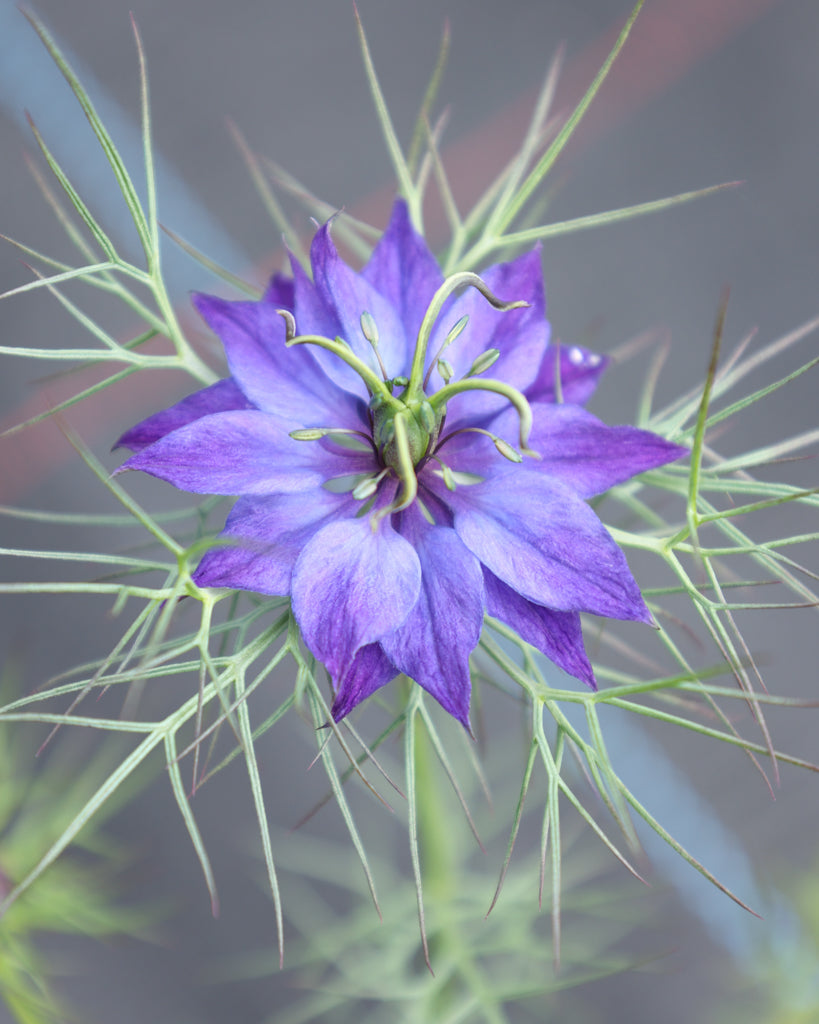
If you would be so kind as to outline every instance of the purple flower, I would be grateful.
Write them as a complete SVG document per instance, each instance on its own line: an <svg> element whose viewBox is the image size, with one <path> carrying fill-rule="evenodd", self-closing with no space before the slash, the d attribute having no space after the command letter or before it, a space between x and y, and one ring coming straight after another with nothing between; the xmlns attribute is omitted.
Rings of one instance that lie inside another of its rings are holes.
<svg viewBox="0 0 819 1024"><path fill-rule="evenodd" d="M632 426L609 427L582 408L606 364L602 357L581 349L551 347L537 250L476 275L460 274L446 280L399 199L387 229L365 268L358 274L341 260L326 224L317 233L311 247L312 281L294 260L292 279L277 274L259 303L195 296L196 307L224 344L230 376L132 428L118 442L136 452L121 468L145 471L187 491L239 496L221 535L232 543L209 550L194 573L197 584L289 596L305 643L329 671L336 693L333 715L337 721L401 672L415 680L467 728L470 694L469 656L478 643L485 612L505 622L567 672L594 688L594 676L583 646L580 612L650 623L650 615L622 553L586 501L638 473L679 458L686 450Z"/></svg>

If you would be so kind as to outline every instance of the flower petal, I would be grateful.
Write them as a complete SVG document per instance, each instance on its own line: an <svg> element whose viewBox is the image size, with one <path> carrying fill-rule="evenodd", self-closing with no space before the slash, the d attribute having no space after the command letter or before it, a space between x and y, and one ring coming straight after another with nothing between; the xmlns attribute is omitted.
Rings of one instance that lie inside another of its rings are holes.
<svg viewBox="0 0 819 1024"><path fill-rule="evenodd" d="M595 390L600 378L610 362L610 358L578 346L554 346L547 348L534 383L526 390L527 398L532 402L543 402L554 403L557 399L556 379L559 371L560 391L563 402L584 406Z"/></svg>
<svg viewBox="0 0 819 1024"><path fill-rule="evenodd" d="M483 621L484 603L484 587L480 564L451 528L428 526L416 508L402 515L401 532L415 547L421 566L421 588L417 602L402 625L381 640L382 647L393 664L425 689L454 717L469 729L469 707L471 688L469 657L479 640Z"/></svg>
<svg viewBox="0 0 819 1024"><path fill-rule="evenodd" d="M527 600L488 570L484 569L487 605L487 612L508 625L525 641L539 650L558 666L570 675L581 680L595 691L597 686L591 665L585 651L579 613L571 611L557 611Z"/></svg>
<svg viewBox="0 0 819 1024"><path fill-rule="evenodd" d="M279 596L289 595L293 568L301 551L316 532L334 518L353 516L360 506L348 495L337 495L320 488L306 497L303 493L243 497L237 500L219 537L233 542L228 546L217 546L206 552L193 576L194 581L200 586L232 588Z"/></svg>
<svg viewBox="0 0 819 1024"><path fill-rule="evenodd" d="M223 411L250 409L255 408L230 377L188 396L175 405L149 417L126 432L119 439L113 448L126 447L134 451L139 451L173 431L204 416Z"/></svg>
<svg viewBox="0 0 819 1024"><path fill-rule="evenodd" d="M206 322L222 341L231 374L241 390L254 405L285 420L291 429L315 426L343 427L360 430L365 421L362 404L333 384L317 363L311 351L305 346L285 347L285 321L277 314L275 305L266 302L230 301L202 294L194 296L194 303Z"/></svg>
<svg viewBox="0 0 819 1024"><path fill-rule="evenodd" d="M278 308L286 309L292 313L295 307L295 291L294 280L281 272L274 273L261 300Z"/></svg>
<svg viewBox="0 0 819 1024"><path fill-rule="evenodd" d="M533 406L534 424L529 444L541 457L536 467L538 471L561 480L583 498L588 498L604 492L613 486L641 473L688 455L689 449L674 444L655 434L632 426L609 426L579 406L541 404Z"/></svg>
<svg viewBox="0 0 819 1024"><path fill-rule="evenodd" d="M330 476L367 471L372 465L372 459L347 452L336 453L320 442L298 442L288 437L287 426L275 416L256 410L217 413L189 423L132 456L117 471L140 470L165 480L181 489L197 493L231 495L305 491L318 487Z"/></svg>
<svg viewBox="0 0 819 1024"><path fill-rule="evenodd" d="M459 487L445 499L455 512L454 527L465 544L494 574L528 600L562 611L585 611L604 616L650 623L652 619L621 551L592 510L563 483L520 466L514 474L505 473L474 486Z"/></svg>
<svg viewBox="0 0 819 1024"><path fill-rule="evenodd" d="M338 325L337 332L361 360L378 372L378 365L372 346L363 334L360 319L365 310L371 314L379 334L379 353L390 377L402 374L408 368L409 348L403 324L398 311L364 276L353 271L340 257L332 240L329 221L315 234L311 247L311 260L316 292ZM360 391L361 381L347 365L325 351L333 363L322 362L329 375L343 387L349 387L348 376L353 373L355 392ZM296 315L298 330L303 329L299 321L301 310L297 301Z"/></svg>
<svg viewBox="0 0 819 1024"><path fill-rule="evenodd" d="M418 599L421 580L421 571L418 557L410 544L383 520L374 531L368 516L356 519L333 522L316 533L301 553L294 568L291 590L293 611L307 646L327 668L336 683L343 679L359 649L373 643L401 625Z"/></svg>
<svg viewBox="0 0 819 1024"><path fill-rule="evenodd" d="M337 723L359 704L393 679L399 674L387 657L379 644L375 643L361 648L356 655L350 667L341 680L332 709L332 717Z"/></svg>
<svg viewBox="0 0 819 1024"><path fill-rule="evenodd" d="M429 343L429 359L434 358L448 332L463 315L470 318L463 332L446 351L445 357L454 370L454 380L466 375L477 357L490 348L499 349L500 356L487 375L501 380L523 392L533 383L548 345L550 328L546 319L539 247L510 262L490 267L481 277L497 297L504 301L525 300L529 307L505 312L495 310L476 289L470 288L449 305L439 319ZM450 424L480 418L503 407L508 400L491 392L471 391L453 400L448 418ZM434 368L431 379L436 390L444 383Z"/></svg>
<svg viewBox="0 0 819 1024"><path fill-rule="evenodd" d="M412 226L406 201L398 197L394 203L390 222L361 275L367 281L385 298L397 312L403 324L407 341L412 344L416 338L425 312L435 292L443 282L443 276L436 260L423 238Z"/></svg>

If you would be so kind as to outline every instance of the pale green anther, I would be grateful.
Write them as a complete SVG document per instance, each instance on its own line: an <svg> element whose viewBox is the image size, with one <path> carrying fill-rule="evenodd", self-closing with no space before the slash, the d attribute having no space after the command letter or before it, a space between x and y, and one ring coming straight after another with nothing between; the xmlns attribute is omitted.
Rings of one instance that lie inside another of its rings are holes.
<svg viewBox="0 0 819 1024"><path fill-rule="evenodd" d="M367 435L360 431L347 428L322 428L316 427L298 429L288 433L291 438L298 441L313 441L328 437L342 447L358 451L365 451L373 449Z"/></svg>
<svg viewBox="0 0 819 1024"><path fill-rule="evenodd" d="M387 370L383 362L378 348L379 338L378 330L375 321L369 311L365 310L360 317L360 323L362 332L365 338L370 344L373 350L386 386L391 394L392 388L392 383L388 378Z"/></svg>
<svg viewBox="0 0 819 1024"><path fill-rule="evenodd" d="M377 491L380 476L378 477L370 477L364 480L353 489L352 493L352 497L357 500L362 500L371 496Z"/></svg>
<svg viewBox="0 0 819 1024"><path fill-rule="evenodd" d="M490 368L497 361L500 356L499 350L493 348L487 350L476 358L466 376L469 377L480 375Z"/></svg>
<svg viewBox="0 0 819 1024"><path fill-rule="evenodd" d="M320 439L330 433L330 429L320 428L307 428L305 429L300 429L289 432L289 435L292 439L302 441L311 441Z"/></svg>
<svg viewBox="0 0 819 1024"><path fill-rule="evenodd" d="M441 472L446 488L453 493L456 489L457 485L451 470L445 463L441 462L440 464L441 468Z"/></svg>
<svg viewBox="0 0 819 1024"><path fill-rule="evenodd" d="M440 375L444 381L445 384L448 384L454 375L454 370L451 364L446 359L438 359L437 363L437 367Z"/></svg>
<svg viewBox="0 0 819 1024"><path fill-rule="evenodd" d="M366 340L371 344L373 348L377 349L379 340L378 330L375 321L371 314L366 310L361 314L360 321L362 332Z"/></svg>
<svg viewBox="0 0 819 1024"><path fill-rule="evenodd" d="M364 481L371 478L367 475L357 474L346 474L339 476L329 478L323 482L322 487L329 492L336 494L350 493Z"/></svg>
<svg viewBox="0 0 819 1024"><path fill-rule="evenodd" d="M505 441L498 437L494 437L493 442L498 452L505 458L514 463L521 463L523 460L522 455L512 446Z"/></svg>
<svg viewBox="0 0 819 1024"><path fill-rule="evenodd" d="M436 523L434 518L429 510L420 498L416 498L416 504L419 509L426 520L431 525L435 527Z"/></svg>
<svg viewBox="0 0 819 1024"><path fill-rule="evenodd" d="M447 335L442 349L449 346L458 338L465 328L469 320L469 315L463 315L450 330Z"/></svg>
<svg viewBox="0 0 819 1024"><path fill-rule="evenodd" d="M486 478L479 475L463 471L450 471L455 484L459 486L469 486L483 483Z"/></svg>

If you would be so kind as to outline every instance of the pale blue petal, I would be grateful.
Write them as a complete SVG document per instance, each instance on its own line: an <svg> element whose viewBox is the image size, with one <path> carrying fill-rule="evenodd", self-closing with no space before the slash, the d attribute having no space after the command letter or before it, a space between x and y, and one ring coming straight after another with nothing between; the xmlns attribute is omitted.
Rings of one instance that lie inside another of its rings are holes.
<svg viewBox="0 0 819 1024"><path fill-rule="evenodd" d="M434 294L444 280L437 262L423 238L413 229L406 200L399 198L394 203L390 222L361 275L367 281L386 299L397 312L403 324L407 341L413 346L426 310Z"/></svg>
<svg viewBox="0 0 819 1024"><path fill-rule="evenodd" d="M561 400L566 403L584 405L594 393L600 378L610 362L609 357L578 346L554 346L546 350L535 381L525 392L530 402L556 402L558 393L557 380L559 375Z"/></svg>
<svg viewBox="0 0 819 1024"><path fill-rule="evenodd" d="M173 431L204 416L223 411L253 409L253 404L241 391L232 379L227 378L188 396L173 406L149 417L133 427L121 436L114 447L125 447L138 452Z"/></svg>
<svg viewBox="0 0 819 1024"><path fill-rule="evenodd" d="M491 267L481 276L492 292L503 301L523 300L529 303L528 307L505 312L495 310L475 288L468 288L452 302L440 316L430 341L428 358L434 358L448 332L463 315L470 318L461 335L446 349L444 357L452 366L455 380L466 375L477 357L492 347L501 354L484 376L501 380L523 392L534 382L548 345L550 329L546 318L539 248L510 262ZM448 414L449 425L480 419L501 409L508 400L492 392L471 391L452 400ZM436 369L432 370L431 385L435 391L444 384Z"/></svg>
<svg viewBox="0 0 819 1024"><path fill-rule="evenodd" d="M609 426L579 406L539 404L533 407L534 424L529 443L541 458L536 464L537 470L560 480L585 499L594 496L641 473L688 455L689 449L674 444L655 434L632 426Z"/></svg>
<svg viewBox="0 0 819 1024"><path fill-rule="evenodd" d="M281 418L292 429L317 426L361 429L366 422L363 404L347 392L337 387L326 375L316 361L312 349L301 345L288 348L285 343L285 323L273 305L265 302L229 301L206 295L195 295L194 302L202 316L223 343L231 374L241 390L256 406Z"/></svg>
<svg viewBox="0 0 819 1024"><path fill-rule="evenodd" d="M388 658L379 644L375 643L361 648L356 654L350 667L344 675L338 686L338 692L332 707L332 715L335 721L340 721L359 704L393 679L399 674Z"/></svg>
<svg viewBox="0 0 819 1024"><path fill-rule="evenodd" d="M319 487L330 476L367 471L372 468L372 458L353 455L346 451L331 451L331 446L320 442L302 442L291 439L287 433L287 426L275 417L259 410L217 413L189 423L132 456L118 471L139 470L168 481L180 489L197 493L228 495L305 492Z"/></svg>
<svg viewBox="0 0 819 1024"><path fill-rule="evenodd" d="M332 522L314 535L297 560L293 573L291 590L293 611L307 646L327 668L336 684L348 671L359 649L380 640L405 620L418 598L421 579L420 563L412 546L383 520L374 531L368 516L357 519Z"/></svg>
<svg viewBox="0 0 819 1024"><path fill-rule="evenodd" d="M480 638L484 609L484 588L480 564L451 528L429 526L417 510L413 509L402 516L401 531L413 544L421 564L421 589L417 602L403 624L381 640L382 647L394 665L433 695L444 708L469 729L469 706L471 689L469 658Z"/></svg>
<svg viewBox="0 0 819 1024"><path fill-rule="evenodd" d="M562 611L585 611L614 618L651 622L651 617L622 553L588 505L558 481L520 466L514 474L503 474L471 487L460 487L447 498L455 513L454 526L462 540L490 571L528 600Z"/></svg>
<svg viewBox="0 0 819 1024"><path fill-rule="evenodd" d="M540 651L553 662L570 675L581 680L592 689L597 689L592 668L585 650L579 613L550 609L527 600L485 568L484 575L488 613L512 628L525 641Z"/></svg>
<svg viewBox="0 0 819 1024"><path fill-rule="evenodd" d="M360 505L348 495L338 495L319 488L306 497L303 493L245 497L238 499L219 538L229 542L227 546L216 546L205 554L194 574L194 581L201 586L232 588L279 596L289 595L293 568L301 551L317 531L335 519L354 516Z"/></svg>

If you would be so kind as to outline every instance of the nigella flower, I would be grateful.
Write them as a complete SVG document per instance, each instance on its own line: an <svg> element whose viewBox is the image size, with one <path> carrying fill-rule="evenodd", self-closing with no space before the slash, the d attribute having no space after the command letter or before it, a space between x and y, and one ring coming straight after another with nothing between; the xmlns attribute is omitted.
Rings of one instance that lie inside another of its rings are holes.
<svg viewBox="0 0 819 1024"><path fill-rule="evenodd" d="M142 470L190 492L238 496L221 536L230 544L210 549L195 571L196 584L289 596L304 642L333 678L336 721L401 672L416 681L467 728L470 696L469 656L479 641L485 612L503 621L573 677L595 686L581 633L580 612L650 623L650 614L622 553L586 501L634 475L680 457L686 450L633 426L607 426L581 407L593 390L606 361L582 349L550 347L538 251L492 267L482 277L463 273L444 280L434 257L410 223L406 204L398 199L388 228L360 274L341 261L327 225L318 230L311 247L312 280L295 260L292 279L276 274L261 301L229 301L199 294L194 303L224 344L230 376L132 428L119 441L136 452L121 468Z"/></svg>

